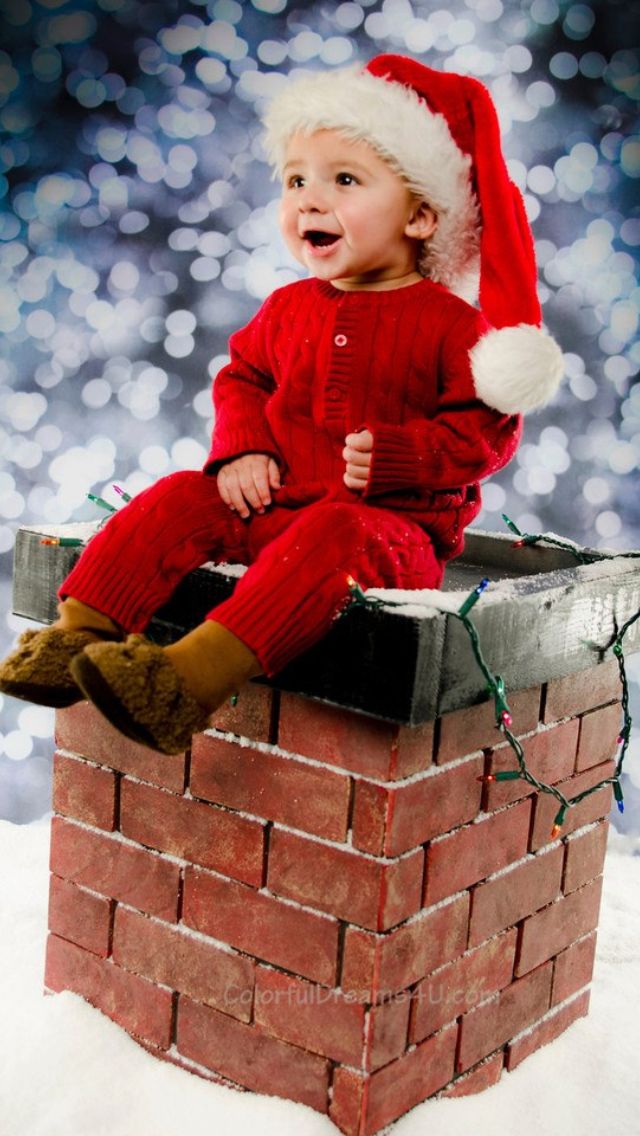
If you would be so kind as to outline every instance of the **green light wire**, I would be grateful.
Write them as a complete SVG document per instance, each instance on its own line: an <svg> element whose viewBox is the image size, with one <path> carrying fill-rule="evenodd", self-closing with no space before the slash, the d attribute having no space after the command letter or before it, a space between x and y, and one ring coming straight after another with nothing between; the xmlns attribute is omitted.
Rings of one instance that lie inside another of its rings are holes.
<svg viewBox="0 0 640 1136"><path fill-rule="evenodd" d="M572 554L577 561L582 564L588 564L616 558L640 558L640 551L623 551L613 554L594 550L584 551L579 549L573 544L557 537L546 534L533 534L523 533L506 513L501 514L503 520L512 533L520 538L512 547L520 547L532 545L541 542L567 551Z"/></svg>
<svg viewBox="0 0 640 1136"><path fill-rule="evenodd" d="M478 600L488 583L488 578L483 578L457 611L448 613L458 619L468 634L475 660L486 681L487 691L493 696L497 729L502 731L515 755L518 769L501 771L480 779L500 781L522 779L538 791L554 797L559 805L551 835L557 836L570 808L607 785L612 785L619 811L623 811L623 795L620 780L624 758L629 744L632 722L629 706L629 691L622 642L627 631L640 617L640 610L626 621L613 640L604 650L597 648L602 655L610 648L617 659L622 689L621 701L623 724L619 737L622 746L613 775L569 799L558 788L536 778L527 766L524 750L510 728L512 721L503 678L490 670L482 653L478 631L468 613ZM345 610L345 614L352 605L372 608L401 607L402 603L368 596L352 577L348 577L348 584L351 595L351 603ZM571 546L553 538L553 543L576 552ZM512 529L519 532L512 522L507 522ZM582 562L589 562L583 557Z"/></svg>

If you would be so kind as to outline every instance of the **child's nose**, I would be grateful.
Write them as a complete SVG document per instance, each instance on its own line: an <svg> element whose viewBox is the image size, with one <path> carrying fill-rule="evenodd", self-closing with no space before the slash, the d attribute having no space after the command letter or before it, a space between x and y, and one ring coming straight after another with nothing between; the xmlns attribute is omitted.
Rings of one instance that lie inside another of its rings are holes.
<svg viewBox="0 0 640 1136"><path fill-rule="evenodd" d="M305 184L298 199L298 203L300 211L305 212L323 212L327 210L327 205L326 196L317 185L309 184Z"/></svg>

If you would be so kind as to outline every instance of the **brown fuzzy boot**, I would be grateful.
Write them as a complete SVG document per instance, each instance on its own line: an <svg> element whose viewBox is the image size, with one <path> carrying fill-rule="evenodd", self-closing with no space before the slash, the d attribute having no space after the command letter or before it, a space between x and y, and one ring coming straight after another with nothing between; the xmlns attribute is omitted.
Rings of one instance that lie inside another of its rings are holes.
<svg viewBox="0 0 640 1136"><path fill-rule="evenodd" d="M261 674L262 668L256 657L247 645L223 625L213 619L208 619L165 649L166 654L197 701L212 713L233 693L248 680Z"/></svg>
<svg viewBox="0 0 640 1136"><path fill-rule="evenodd" d="M131 739L166 754L177 754L188 746L192 735L205 729L211 713L196 701L163 649L137 634L132 634L122 643L93 643L73 659L70 669L73 677L84 694L119 731Z"/></svg>
<svg viewBox="0 0 640 1136"><path fill-rule="evenodd" d="M139 635L130 635L123 644L93 644L72 661L72 673L84 693L116 728L131 739L167 754L182 752L189 744L192 735L206 728L211 714L229 695L250 678L261 674L261 666L249 648L231 632L215 621L207 620L168 648L160 648Z"/></svg>
<svg viewBox="0 0 640 1136"><path fill-rule="evenodd" d="M108 633L83 629L68 630L57 626L52 626L37 630L27 630L21 635L16 648L0 665L0 691L10 696L42 705L58 708L66 707L82 699L83 695L70 673L69 666L71 659L96 639Z"/></svg>

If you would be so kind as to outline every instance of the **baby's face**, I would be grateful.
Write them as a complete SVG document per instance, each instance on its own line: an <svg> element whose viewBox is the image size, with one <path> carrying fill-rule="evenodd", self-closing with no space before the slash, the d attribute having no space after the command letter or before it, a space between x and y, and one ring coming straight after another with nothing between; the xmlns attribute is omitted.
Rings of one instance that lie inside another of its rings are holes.
<svg viewBox="0 0 640 1136"><path fill-rule="evenodd" d="M421 243L435 230L436 218L432 211L415 197L404 182L367 142L348 140L336 130L323 129L312 134L295 133L290 139L285 156L280 217L282 231L290 251L315 277L326 280L343 289L375 289L402 286L420 277L416 267Z"/></svg>

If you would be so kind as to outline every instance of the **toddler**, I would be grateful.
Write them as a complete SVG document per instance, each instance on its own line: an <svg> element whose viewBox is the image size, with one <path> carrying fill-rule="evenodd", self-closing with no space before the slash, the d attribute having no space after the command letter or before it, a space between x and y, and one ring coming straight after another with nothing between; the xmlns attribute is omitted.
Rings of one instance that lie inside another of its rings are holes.
<svg viewBox="0 0 640 1136"><path fill-rule="evenodd" d="M0 668L0 690L53 707L89 698L123 734L165 753L180 752L230 693L254 675L272 675L323 636L350 599L349 576L364 587L438 588L447 561L462 551L464 530L480 509L479 481L507 464L519 443L522 413L551 397L562 375L562 353L541 328L532 239L519 192L510 182L501 151L496 113L487 90L472 78L434 71L414 60L384 54L364 66L290 80L266 112L267 157L282 178L281 227L287 246L310 276L273 292L247 326L230 337L230 360L214 381L215 423L211 450L203 471L175 472L138 495L94 535L60 590L59 618L47 629L26 632ZM144 638L144 628L186 574L207 560L248 565L233 594L179 641L163 649Z"/></svg>

